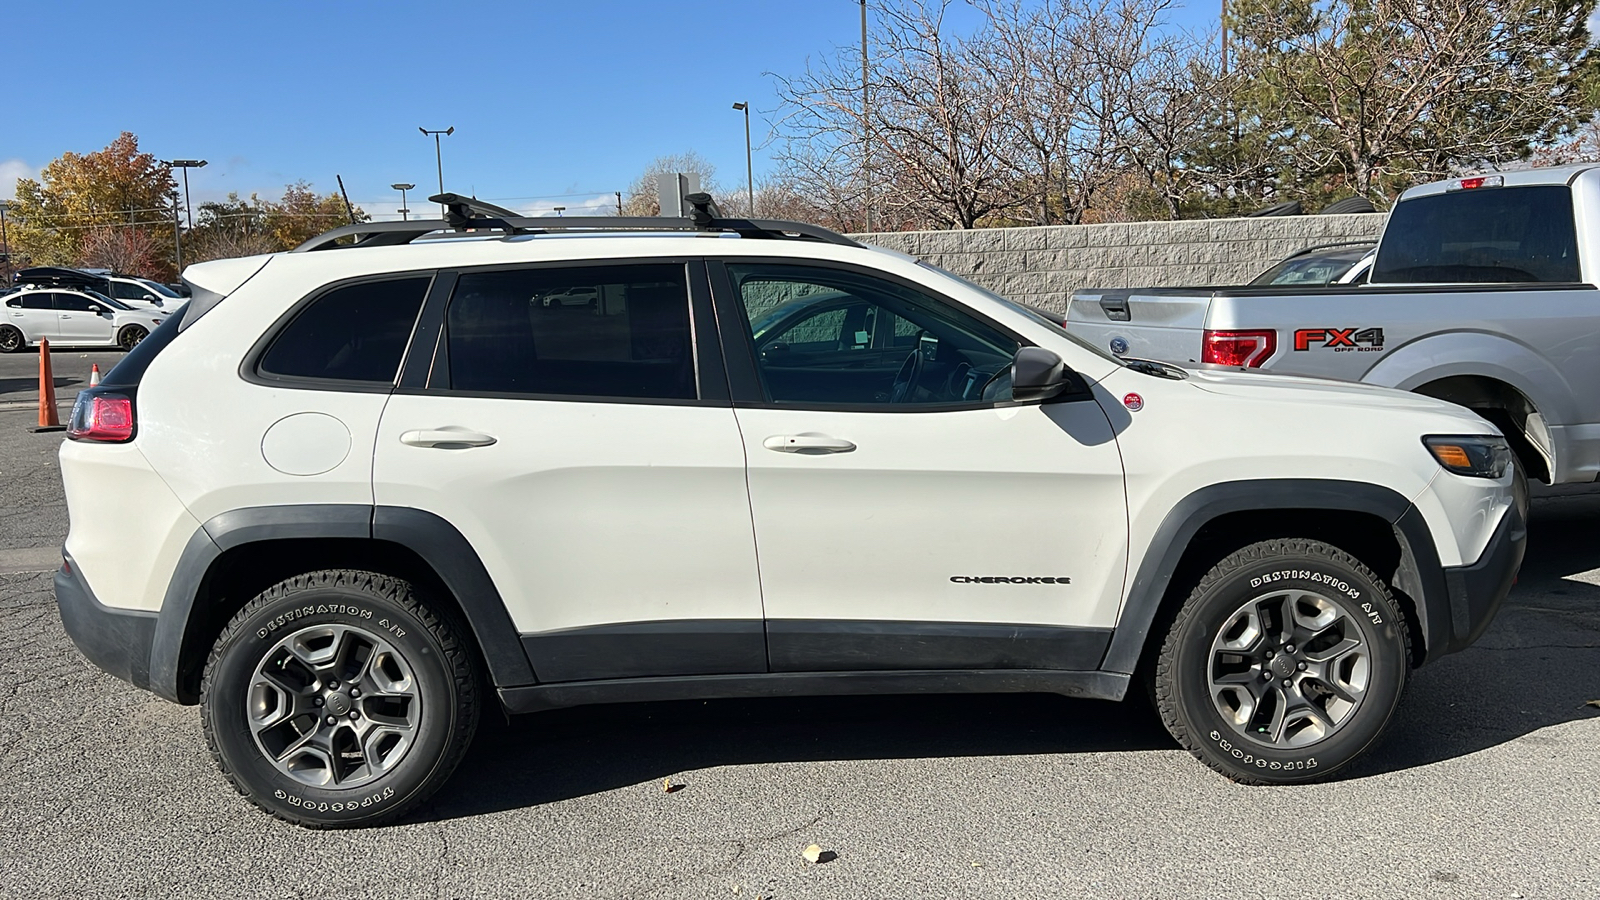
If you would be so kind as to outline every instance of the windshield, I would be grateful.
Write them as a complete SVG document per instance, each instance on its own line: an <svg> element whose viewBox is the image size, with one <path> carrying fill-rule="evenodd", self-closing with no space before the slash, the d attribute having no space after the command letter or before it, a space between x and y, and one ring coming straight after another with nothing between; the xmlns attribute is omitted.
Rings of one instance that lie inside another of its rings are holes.
<svg viewBox="0 0 1600 900"><path fill-rule="evenodd" d="M1281 262L1250 282L1251 285L1332 285L1362 259L1362 253L1351 254L1347 252L1330 256L1310 255L1295 257Z"/></svg>
<svg viewBox="0 0 1600 900"><path fill-rule="evenodd" d="M132 310L133 307L120 301L107 296L91 289L82 289L83 293L115 309L122 310Z"/></svg>
<svg viewBox="0 0 1600 900"><path fill-rule="evenodd" d="M181 298L181 295L165 285L148 279L138 279L140 283L145 285L151 289L166 298Z"/></svg>
<svg viewBox="0 0 1600 900"><path fill-rule="evenodd" d="M1124 361L1110 354L1080 337L1071 333L1061 324L1028 307L1010 300L976 283L942 269L923 260L917 260L918 265L948 278L1006 306L1024 315L1100 358L1122 365L1127 365Z"/></svg>

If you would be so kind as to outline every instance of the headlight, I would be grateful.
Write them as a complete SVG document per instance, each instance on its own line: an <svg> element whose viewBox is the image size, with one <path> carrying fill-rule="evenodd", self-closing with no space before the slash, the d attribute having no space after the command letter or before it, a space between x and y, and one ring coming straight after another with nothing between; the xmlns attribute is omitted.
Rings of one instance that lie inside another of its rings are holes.
<svg viewBox="0 0 1600 900"><path fill-rule="evenodd" d="M1456 474L1495 479L1500 478L1513 463L1514 457L1504 437L1484 435L1434 435L1424 437L1422 441L1442 467Z"/></svg>

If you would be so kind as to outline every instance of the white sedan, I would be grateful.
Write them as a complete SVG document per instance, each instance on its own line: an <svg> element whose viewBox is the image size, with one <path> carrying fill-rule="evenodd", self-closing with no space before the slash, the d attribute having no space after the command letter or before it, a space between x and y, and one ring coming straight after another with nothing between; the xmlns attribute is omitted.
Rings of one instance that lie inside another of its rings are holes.
<svg viewBox="0 0 1600 900"><path fill-rule="evenodd" d="M37 344L45 337L55 346L132 348L171 315L168 309L137 309L93 291L62 289L38 289L15 292L5 296L0 311L0 352L15 352Z"/></svg>

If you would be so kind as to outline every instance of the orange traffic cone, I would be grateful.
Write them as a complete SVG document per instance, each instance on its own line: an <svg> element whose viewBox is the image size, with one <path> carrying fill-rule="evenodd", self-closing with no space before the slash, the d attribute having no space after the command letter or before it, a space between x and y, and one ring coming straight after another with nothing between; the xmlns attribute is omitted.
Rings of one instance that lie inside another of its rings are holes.
<svg viewBox="0 0 1600 900"><path fill-rule="evenodd" d="M97 363L92 364L89 382L89 387L94 387L99 385L101 380L101 375Z"/></svg>
<svg viewBox="0 0 1600 900"><path fill-rule="evenodd" d="M40 358L38 426L33 430L37 432L59 431L64 429L59 420L50 355L48 338L41 338L39 353Z"/></svg>

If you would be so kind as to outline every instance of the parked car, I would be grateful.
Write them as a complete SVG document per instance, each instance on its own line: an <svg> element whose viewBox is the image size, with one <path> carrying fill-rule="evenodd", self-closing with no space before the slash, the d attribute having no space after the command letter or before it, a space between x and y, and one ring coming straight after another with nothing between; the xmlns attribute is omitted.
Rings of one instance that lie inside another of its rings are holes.
<svg viewBox="0 0 1600 900"><path fill-rule="evenodd" d="M1275 265L1248 283L1252 286L1277 285L1297 285L1320 286L1339 284L1366 284L1376 252L1376 243L1364 241L1313 246L1301 250Z"/></svg>
<svg viewBox="0 0 1600 900"><path fill-rule="evenodd" d="M60 458L71 525L55 590L67 633L98 666L173 701L200 705L204 734L228 780L254 804L291 822L331 828L387 821L420 803L451 776L485 712L523 713L582 704L759 695L1029 691L1114 700L1150 689L1165 725L1205 765L1246 784L1303 782L1337 772L1379 741L1413 668L1472 644L1508 592L1524 551L1525 491L1503 436L1459 405L1370 386L1120 361L1023 308L929 265L801 223L724 219L699 195L694 219L510 219L449 196L450 220L347 225L286 254L201 263L185 271L195 298L77 401ZM594 292L608 298L603 311L580 316L540 298Z"/></svg>
<svg viewBox="0 0 1600 900"><path fill-rule="evenodd" d="M1600 211L1600 166L1590 164L1452 179L1405 191L1389 216L1371 266L1370 283L1358 286L1134 289L1083 289L1071 295L1067 330L1098 347L1115 347L1127 355L1186 364L1211 363L1394 387L1459 403L1494 423L1509 437L1528 476L1552 483L1590 483L1600 478L1600 376L1600 248L1579 225Z"/></svg>
<svg viewBox="0 0 1600 900"><path fill-rule="evenodd" d="M15 281L19 288L62 288L72 290L85 290L110 297L135 308L158 309L182 304L183 300L180 295L165 286L151 280L121 275L106 271L89 271L59 267L32 267L18 271Z"/></svg>
<svg viewBox="0 0 1600 900"><path fill-rule="evenodd" d="M38 344L42 338L48 338L54 347L118 347L127 350L136 346L169 317L169 310L138 309L90 290L46 289L27 289L5 295L0 302L0 352L16 352Z"/></svg>

